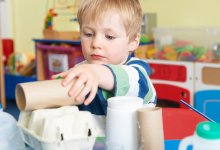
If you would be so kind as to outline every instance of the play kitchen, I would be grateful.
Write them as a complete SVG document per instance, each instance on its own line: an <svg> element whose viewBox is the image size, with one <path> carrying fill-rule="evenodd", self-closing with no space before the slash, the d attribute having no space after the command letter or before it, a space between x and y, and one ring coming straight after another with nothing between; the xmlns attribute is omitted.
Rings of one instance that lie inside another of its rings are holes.
<svg viewBox="0 0 220 150"><path fill-rule="evenodd" d="M178 27L174 28L170 27L171 28L155 28L154 32L155 52L156 50L155 58L146 60L149 64L152 70L151 79L157 92L158 104L162 104L159 106L173 106L182 108L184 106L179 101L179 99L183 99L204 114L208 116L216 122L220 122L219 114L220 116L220 82L219 78L220 74L220 27Z"/></svg>
<svg viewBox="0 0 220 150"><path fill-rule="evenodd" d="M52 86L55 84L59 84L60 80L47 80L43 81L38 81L18 84L16 90L16 101L21 112L17 123L14 119L9 115L2 111L0 114L4 119L0 121L3 130L1 130L0 144L5 146L5 150L12 150L16 146L18 150L23 150L25 142L28 146L24 149L46 150L72 150L103 150L107 149L112 150L136 150L140 149L147 150L160 150L178 148L181 139L173 140L175 143L170 143L164 138L163 117L162 108L158 107L151 107L143 104L143 100L137 97L123 96L108 98L107 118L94 115L86 111L79 111L77 106L72 106L78 103L63 103L63 101L68 101L62 93L67 93L60 91L59 86ZM220 147L219 143L220 139L219 133L220 129L220 125L217 123L208 121L199 123L195 135L200 135L203 134L199 140L203 140L204 136L207 144L216 143L212 150L216 150L215 147ZM192 142L186 143L197 147L199 141L194 137L194 141L192 137ZM48 91L46 90L39 92L44 84L51 87L46 89L53 89L54 91ZM49 96L57 93L61 93L62 94L54 97L58 98L53 103L54 96ZM37 92L39 101L38 101L33 97ZM11 139L5 138L5 134L10 135ZM32 92L32 95L28 95L30 88ZM209 124L203 126L202 130L200 124ZM45 103L42 101L39 99L45 99ZM16 141L11 144L11 140ZM201 134L197 132L201 130ZM53 92L56 90L60 92ZM213 130L217 131L219 132L213 132Z"/></svg>

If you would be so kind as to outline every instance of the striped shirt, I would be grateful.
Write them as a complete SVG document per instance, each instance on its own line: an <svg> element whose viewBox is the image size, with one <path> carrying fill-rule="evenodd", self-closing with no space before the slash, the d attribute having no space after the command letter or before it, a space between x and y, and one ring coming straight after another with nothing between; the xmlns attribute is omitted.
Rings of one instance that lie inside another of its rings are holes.
<svg viewBox="0 0 220 150"><path fill-rule="evenodd" d="M94 99L87 107L83 104L79 106L80 111L81 110L85 110L89 111L94 114L99 115L106 115L107 109L107 99L114 96L133 96L140 97L144 100L144 104L155 106L156 104L156 93L152 83L149 78L150 70L150 68L148 64L144 61L134 57L129 57L125 64L121 65L104 65L110 69L114 77L114 91L107 91L103 89L99 88L95 98Z"/></svg>

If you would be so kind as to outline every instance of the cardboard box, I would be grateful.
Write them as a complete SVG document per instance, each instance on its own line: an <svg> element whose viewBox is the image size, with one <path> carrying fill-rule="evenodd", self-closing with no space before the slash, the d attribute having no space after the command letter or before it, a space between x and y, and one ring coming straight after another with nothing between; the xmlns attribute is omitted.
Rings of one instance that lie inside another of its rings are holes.
<svg viewBox="0 0 220 150"><path fill-rule="evenodd" d="M43 30L43 37L46 39L50 39L65 40L79 40L80 38L80 33L77 31L62 31L50 30L47 29Z"/></svg>

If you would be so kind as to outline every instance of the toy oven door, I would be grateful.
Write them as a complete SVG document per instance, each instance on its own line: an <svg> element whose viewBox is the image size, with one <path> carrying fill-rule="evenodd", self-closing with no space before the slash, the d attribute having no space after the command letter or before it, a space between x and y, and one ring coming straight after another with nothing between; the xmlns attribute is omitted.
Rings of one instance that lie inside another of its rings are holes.
<svg viewBox="0 0 220 150"><path fill-rule="evenodd" d="M193 76L193 70L194 64L189 62L164 61L162 60L147 60L151 68L152 75L151 73L150 77L151 79L157 92L158 104L157 106L162 107L185 107L180 101L181 99L187 102L192 104L193 103L192 98L193 100L193 80L192 82Z"/></svg>

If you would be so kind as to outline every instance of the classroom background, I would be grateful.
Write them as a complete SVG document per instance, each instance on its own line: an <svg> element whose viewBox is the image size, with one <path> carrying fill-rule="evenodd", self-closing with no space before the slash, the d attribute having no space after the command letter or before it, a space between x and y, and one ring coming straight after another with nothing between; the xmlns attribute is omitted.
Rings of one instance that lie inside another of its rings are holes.
<svg viewBox="0 0 220 150"><path fill-rule="evenodd" d="M168 42L170 37L164 36L164 34L172 35L173 38L184 39L180 42L192 41L190 42L199 46L202 44L203 47L212 47L212 49L219 49L218 45L219 37L218 28L220 25L220 20L218 18L219 11L218 7L220 2L217 0L210 1L206 0L201 1L197 0L190 1L190 0L183 1L177 0L168 0L164 1L160 0L140 0L145 16L143 19L143 32L146 36L144 37L139 50L137 50L136 55L144 59L153 58L152 62L157 63L161 60L171 60L165 63L172 64L172 60L176 60L181 64L183 62L178 60L188 60L188 62L217 62L210 65L218 68L218 55L219 54L211 54L215 56L208 58L210 60L191 58L194 56L186 52L183 53L181 58L176 58L178 54L159 56L157 53L155 57L155 48L161 50L158 52L172 53L172 49L162 44L163 49L160 49L158 43ZM1 11L0 12L1 35L2 39L6 39L5 44L9 50L18 54L12 55L10 61L4 64L8 67L6 71L16 74L17 71L26 65L33 67L33 59L39 67L38 71L31 74L38 74L39 78L42 79L46 77L40 74L45 69L35 60L37 52L39 48L36 47L38 42L43 42L38 40L46 38L48 39L71 40L71 36L67 32L74 34L73 38L77 39L79 27L78 26L77 21L74 21L79 1L75 0L57 0L35 1L23 0L19 1L11 0L1 1L0 4ZM197 74L201 73L199 67L187 68L185 72L186 76L191 81L185 80L187 81L173 84L176 85L182 84L189 87L187 91L189 96L188 101L194 104L194 98L197 85L194 83L201 77L195 76L196 73L190 74L186 74L198 71ZM54 8L53 25L53 32L45 31L45 23L51 8ZM205 86L209 89L218 89L218 82L214 76L212 81L206 78L207 82L211 82L214 86ZM15 56L17 60L17 67L12 61ZM194 47L199 51L206 51L205 49ZM193 65L201 66L199 63L193 63ZM61 34L54 35L56 31L61 33ZM152 38L154 38L154 44L152 47ZM16 81L17 79L13 78L15 83L22 81ZM82 60L80 56L76 61ZM11 85L10 90L16 85ZM201 55L207 56L205 52ZM14 94L8 97L13 98ZM44 63L42 59L38 61ZM209 76L206 72L204 76ZM143 42L149 42L148 45ZM197 54L197 58L199 52L194 52ZM219 70L218 69L214 69L215 72ZM208 72L210 72L210 67L207 71ZM9 58L9 54L7 54L7 58ZM155 75L154 74L152 78L153 80ZM71 43L74 45L78 43ZM154 62L156 58L158 61ZM46 76L51 74L49 72ZM212 30L207 32L206 30ZM8 85L6 81L6 86Z"/></svg>
<svg viewBox="0 0 220 150"><path fill-rule="evenodd" d="M48 3L54 1L50 0L41 0L37 1L31 0L22 0L18 1L14 0L0 1L1 7L1 24L5 25L3 32L5 37L13 38L15 43L15 51L30 52L28 51L34 52L34 44L32 41L33 38L43 38L42 32L44 23L44 19L46 14L48 10ZM220 11L218 7L220 3L218 0L211 0L213 1L205 0L201 1L197 0L160 0L140 0L142 6L145 13L156 13L157 17L157 27L215 27L220 26L220 20L218 19ZM67 29L74 27L64 25ZM74 0L71 1L74 2Z"/></svg>
<svg viewBox="0 0 220 150"><path fill-rule="evenodd" d="M140 0L144 13L142 29L142 36L139 47L134 54L136 56L148 62L151 68L151 79L156 89L158 96L158 106L172 108L176 108L171 113L176 115L173 119L187 122L184 118L176 116L186 114L191 117L191 125L189 121L188 128L194 130L196 122L192 115L181 111L177 108L187 108L179 100L181 99L212 119L220 123L220 82L219 78L220 74L220 21L219 17L220 11L219 7L220 5L220 0L183 0ZM49 79L51 75L63 71L79 62L83 60L80 46L79 27L75 16L79 2L76 0L24 0L4 0L0 2L0 37L2 41L2 50L3 62L0 66L1 72L1 98L3 106L6 110L17 118L19 113L15 103L15 88L16 84L26 82ZM176 135L171 135L167 132L166 138L171 139L175 137L182 138L187 134L183 132L175 131ZM173 128L173 120L166 120L166 128ZM183 125L178 124L184 129Z"/></svg>

